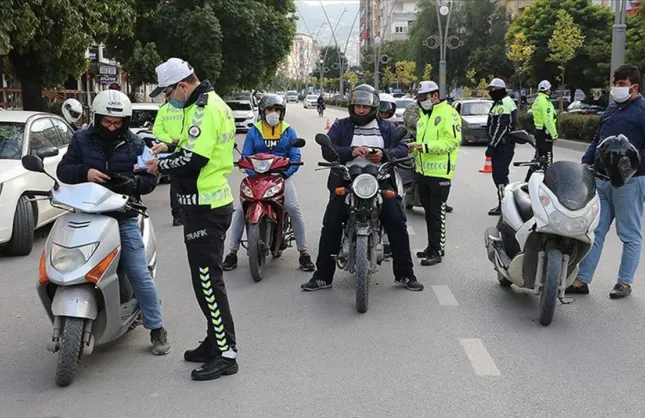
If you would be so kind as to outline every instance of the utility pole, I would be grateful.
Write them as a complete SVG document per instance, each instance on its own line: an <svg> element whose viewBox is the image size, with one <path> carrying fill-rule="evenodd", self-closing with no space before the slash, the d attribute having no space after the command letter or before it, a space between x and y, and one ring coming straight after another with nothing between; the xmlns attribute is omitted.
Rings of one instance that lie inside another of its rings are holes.
<svg viewBox="0 0 645 418"><path fill-rule="evenodd" d="M624 64L625 60L626 40L626 24L625 24L627 4L627 0L618 0L619 2L615 11L615 22L613 26L611 64L611 72L609 85L613 85L613 74L618 67ZM610 96L610 101L614 101L611 98Z"/></svg>

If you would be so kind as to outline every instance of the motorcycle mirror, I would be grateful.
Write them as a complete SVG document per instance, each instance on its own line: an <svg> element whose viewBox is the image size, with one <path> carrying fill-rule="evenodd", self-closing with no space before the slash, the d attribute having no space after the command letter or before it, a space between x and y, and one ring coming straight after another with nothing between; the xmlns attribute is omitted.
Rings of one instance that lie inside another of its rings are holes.
<svg viewBox="0 0 645 418"><path fill-rule="evenodd" d="M316 143L323 147L325 147L333 149L333 145L330 138L325 134L320 133L316 135L315 139Z"/></svg>
<svg viewBox="0 0 645 418"><path fill-rule="evenodd" d="M58 148L52 146L46 146L39 149L36 154L41 160L43 160L48 157L58 156L59 152Z"/></svg>
<svg viewBox="0 0 645 418"><path fill-rule="evenodd" d="M407 134L407 129L402 126L398 126L392 133L392 138L391 145L394 146L398 144Z"/></svg>
<svg viewBox="0 0 645 418"><path fill-rule="evenodd" d="M143 128L148 128L152 127L152 123L150 121L147 121L143 124Z"/></svg>
<svg viewBox="0 0 645 418"><path fill-rule="evenodd" d="M297 138L291 142L291 147L298 148L302 148L306 145L306 141L302 138Z"/></svg>
<svg viewBox="0 0 645 418"><path fill-rule="evenodd" d="M514 142L518 144L529 144L533 145L533 140L529 133L528 132L524 130L519 130L521 131L514 131L509 134L509 135L513 142Z"/></svg>
<svg viewBox="0 0 645 418"><path fill-rule="evenodd" d="M24 155L21 161L24 168L29 171L41 173L44 173L44 164L42 160L39 156L35 155Z"/></svg>

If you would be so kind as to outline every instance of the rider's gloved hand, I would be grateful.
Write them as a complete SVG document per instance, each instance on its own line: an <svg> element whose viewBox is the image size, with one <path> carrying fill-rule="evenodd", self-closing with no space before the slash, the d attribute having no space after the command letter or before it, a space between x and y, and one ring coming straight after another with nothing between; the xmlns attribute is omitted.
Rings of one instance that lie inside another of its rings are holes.
<svg viewBox="0 0 645 418"><path fill-rule="evenodd" d="M488 147L487 148L485 154L486 157L488 157L492 158L493 154L494 154L495 148L490 146Z"/></svg>
<svg viewBox="0 0 645 418"><path fill-rule="evenodd" d="M122 194L128 196L132 195L136 191L137 185L136 179L116 173L112 173L110 176L111 180L107 182L104 186L113 192L118 194Z"/></svg>

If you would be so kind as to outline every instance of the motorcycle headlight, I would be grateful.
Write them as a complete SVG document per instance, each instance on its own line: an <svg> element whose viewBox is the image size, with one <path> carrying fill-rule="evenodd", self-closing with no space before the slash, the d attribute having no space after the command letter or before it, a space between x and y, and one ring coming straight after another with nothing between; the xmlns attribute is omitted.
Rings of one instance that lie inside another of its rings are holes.
<svg viewBox="0 0 645 418"><path fill-rule="evenodd" d="M548 214L549 224L551 227L564 232L570 235L577 235L586 233L593 221L593 217L585 216L578 218L571 218L557 211L554 211Z"/></svg>
<svg viewBox="0 0 645 418"><path fill-rule="evenodd" d="M51 253L51 261L52 267L61 273L65 274L73 271L84 265L90 258L98 246L99 242L72 248L64 247L56 244L52 244Z"/></svg>
<svg viewBox="0 0 645 418"><path fill-rule="evenodd" d="M255 173L256 172L262 174L262 173L266 173L270 168L274 160L275 159L261 160L252 159L251 158Z"/></svg>
<svg viewBox="0 0 645 418"><path fill-rule="evenodd" d="M352 190L356 196L362 199L368 199L373 197L377 193L378 189L378 183L377 179L373 176L369 174L361 174L355 178L352 184Z"/></svg>
<svg viewBox="0 0 645 418"><path fill-rule="evenodd" d="M240 190L243 195L247 197L252 198L253 196L252 190L246 184L242 183L241 182Z"/></svg>
<svg viewBox="0 0 645 418"><path fill-rule="evenodd" d="M281 190L282 186L282 184L277 184L269 189L264 193L263 198L270 198L277 194Z"/></svg>

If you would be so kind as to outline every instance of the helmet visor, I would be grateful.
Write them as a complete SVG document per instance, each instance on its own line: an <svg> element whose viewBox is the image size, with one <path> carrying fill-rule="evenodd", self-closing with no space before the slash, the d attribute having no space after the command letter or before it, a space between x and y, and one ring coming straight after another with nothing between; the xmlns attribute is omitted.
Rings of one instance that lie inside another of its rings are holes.
<svg viewBox="0 0 645 418"><path fill-rule="evenodd" d="M81 114L81 113L77 111L72 109L68 109L69 113L71 117L77 119L75 118L80 118Z"/></svg>
<svg viewBox="0 0 645 418"><path fill-rule="evenodd" d="M352 92L350 97L349 104L354 105L361 105L373 107L379 107L379 100L378 96L374 95L373 93L362 90L357 90Z"/></svg>

